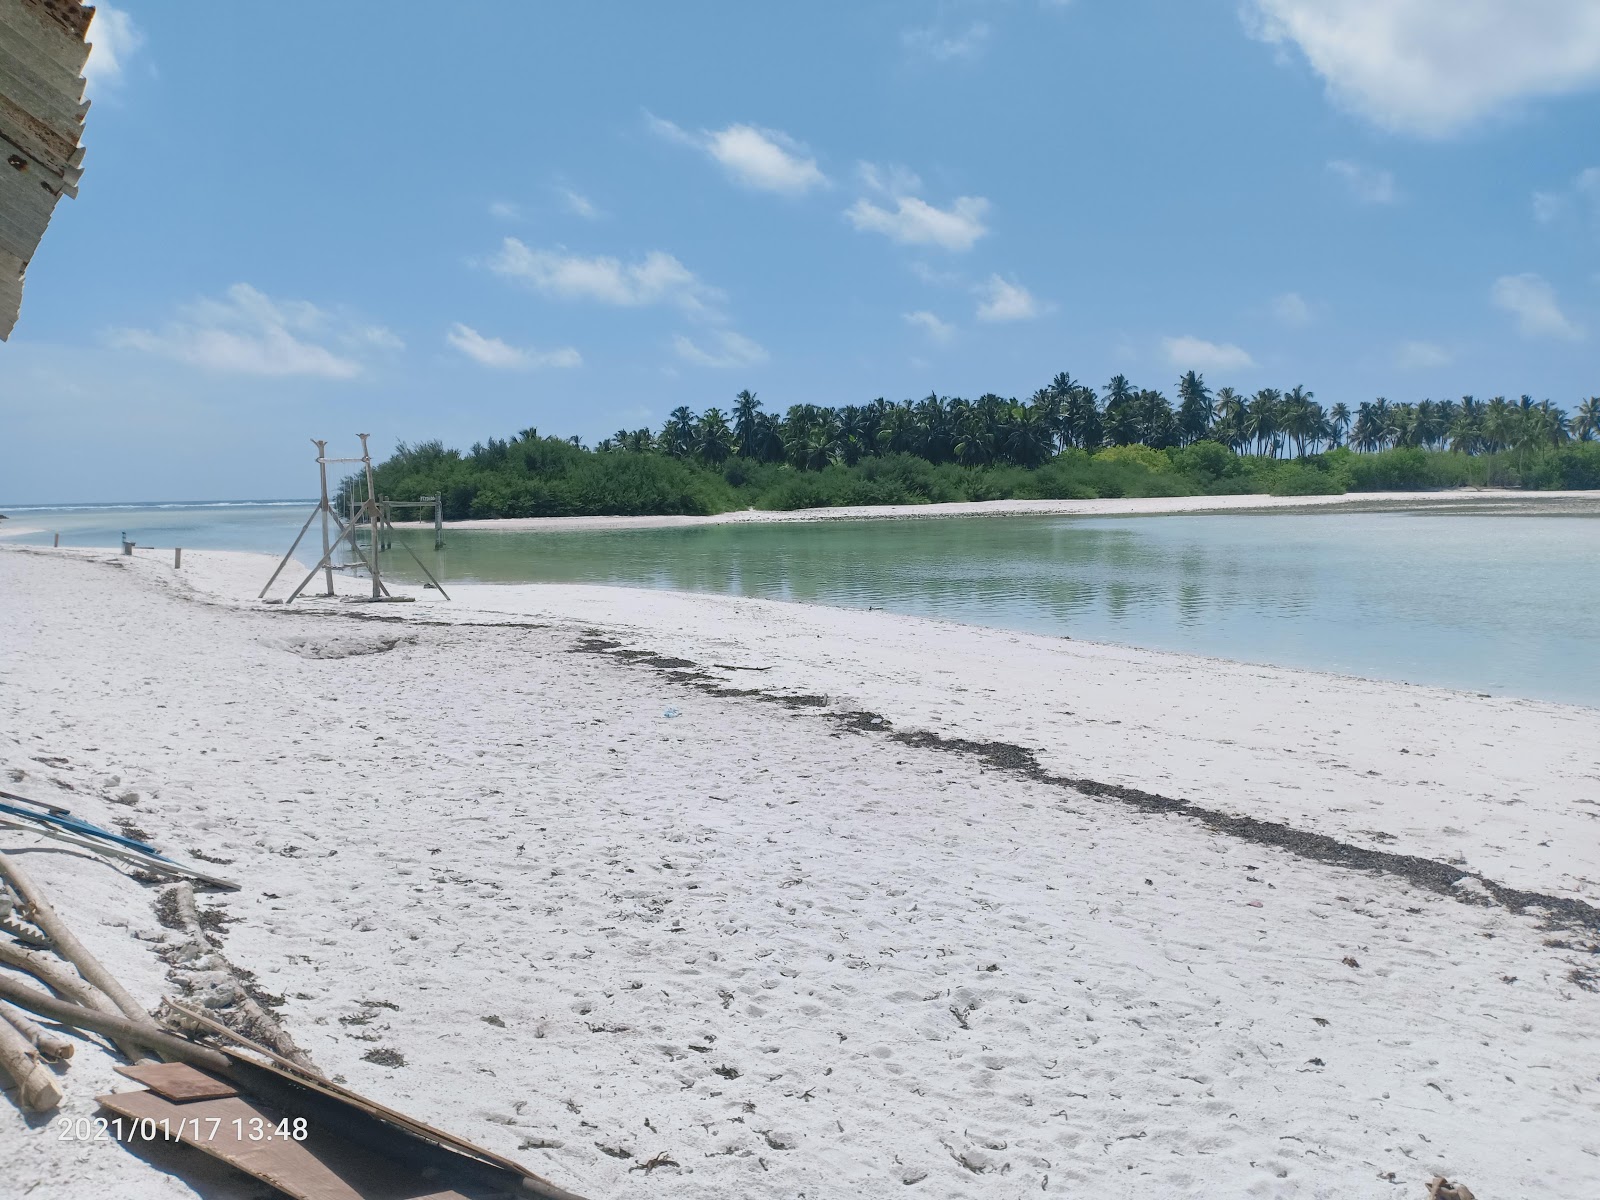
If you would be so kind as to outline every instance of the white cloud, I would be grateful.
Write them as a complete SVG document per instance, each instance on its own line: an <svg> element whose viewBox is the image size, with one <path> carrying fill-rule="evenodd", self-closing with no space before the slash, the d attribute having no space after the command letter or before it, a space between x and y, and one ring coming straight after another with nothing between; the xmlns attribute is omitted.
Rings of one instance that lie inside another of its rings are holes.
<svg viewBox="0 0 1600 1200"><path fill-rule="evenodd" d="M1271 44L1298 46L1338 102L1386 128L1430 136L1452 134L1525 98L1575 92L1600 83L1600 7L1591 0L1245 0L1243 14L1252 35Z"/></svg>
<svg viewBox="0 0 1600 1200"><path fill-rule="evenodd" d="M1533 195L1533 209L1536 220L1542 223L1552 223L1572 211L1587 208L1594 219L1600 223L1600 167L1590 167L1580 172L1569 187L1556 192L1544 192L1536 191Z"/></svg>
<svg viewBox="0 0 1600 1200"><path fill-rule="evenodd" d="M571 213L587 220L598 220L603 214L588 198L572 189L568 188L560 188L559 192L566 208Z"/></svg>
<svg viewBox="0 0 1600 1200"><path fill-rule="evenodd" d="M1433 343L1418 341L1406 341L1398 347L1395 354L1395 365L1402 369L1426 369L1443 367L1453 364L1454 356L1445 348Z"/></svg>
<svg viewBox="0 0 1600 1200"><path fill-rule="evenodd" d="M1327 169L1342 180L1356 199L1365 204L1391 204L1397 202L1398 194L1393 174L1389 171L1345 160L1334 160L1327 163Z"/></svg>
<svg viewBox="0 0 1600 1200"><path fill-rule="evenodd" d="M743 125L733 125L709 135L708 152L738 181L758 189L797 194L828 182L813 157L805 156L803 148L780 132Z"/></svg>
<svg viewBox="0 0 1600 1200"><path fill-rule="evenodd" d="M864 161L857 164L857 173L863 185L870 190L887 196L909 195L922 190L922 181L919 175L904 166L896 164L876 164Z"/></svg>
<svg viewBox="0 0 1600 1200"><path fill-rule="evenodd" d="M638 307L664 303L701 315L722 298L719 292L701 281L672 255L654 250L630 265L610 256L585 257L558 250L534 250L516 238L506 238L499 252L487 262L489 269L504 277L521 281L557 298L588 300L624 307Z"/></svg>
<svg viewBox="0 0 1600 1200"><path fill-rule="evenodd" d="M1532 207L1536 221L1547 224L1557 220L1567 209L1567 198L1561 194L1535 191L1532 198Z"/></svg>
<svg viewBox="0 0 1600 1200"><path fill-rule="evenodd" d="M1513 276L1503 276L1496 280L1490 293L1495 306L1514 315L1517 319L1518 330L1524 337L1535 338L1545 337L1576 341L1585 338L1585 331L1561 310L1553 287L1539 275L1530 272Z"/></svg>
<svg viewBox="0 0 1600 1200"><path fill-rule="evenodd" d="M84 68L84 75L91 92L115 84L122 79L126 65L145 42L144 36L125 11L102 4L97 4L88 35L92 48Z"/></svg>
<svg viewBox="0 0 1600 1200"><path fill-rule="evenodd" d="M766 349L751 339L732 331L712 331L709 337L713 347L709 351L683 335L674 337L674 347L680 357L694 364L717 368L729 368L759 365L768 361L769 356Z"/></svg>
<svg viewBox="0 0 1600 1200"><path fill-rule="evenodd" d="M1000 322L1031 319L1039 315L1039 305L1031 293L1021 285L1003 278L997 274L993 274L974 289L981 299L976 315L979 320L987 322Z"/></svg>
<svg viewBox="0 0 1600 1200"><path fill-rule="evenodd" d="M1292 327L1302 327L1310 323L1313 315L1311 307L1299 293L1291 291L1275 296L1271 302L1271 309L1274 316L1280 323Z"/></svg>
<svg viewBox="0 0 1600 1200"><path fill-rule="evenodd" d="M670 141L700 149L721 165L730 177L740 184L755 189L790 194L802 194L812 188L827 185L828 180L804 146L780 131L737 123L720 130L691 133L673 123L646 113L647 121L656 133Z"/></svg>
<svg viewBox="0 0 1600 1200"><path fill-rule="evenodd" d="M902 195L894 198L895 209L890 211L864 198L860 199L844 213L857 230L881 233L899 243L911 245L936 245L948 250L965 251L989 231L982 221L990 203L983 197L957 197L949 210L941 210L916 197Z"/></svg>
<svg viewBox="0 0 1600 1200"><path fill-rule="evenodd" d="M901 36L902 45L912 53L941 63L961 59L971 59L981 52L990 37L991 29L985 22L977 21L958 33L947 33L935 27L911 29L904 31Z"/></svg>
<svg viewBox="0 0 1600 1200"><path fill-rule="evenodd" d="M1210 369L1217 370L1247 368L1255 365L1251 355L1240 347L1230 343L1216 343L1190 336L1163 339L1163 348L1172 365L1184 369Z"/></svg>
<svg viewBox="0 0 1600 1200"><path fill-rule="evenodd" d="M909 324L922 330L935 343L947 343L953 336L955 331L953 326L939 318L936 314L925 310L903 313L903 319Z"/></svg>
<svg viewBox="0 0 1600 1200"><path fill-rule="evenodd" d="M520 219L522 214L519 206L511 202L505 201L495 201L490 204L488 210L490 215L498 219L511 221Z"/></svg>
<svg viewBox="0 0 1600 1200"><path fill-rule="evenodd" d="M403 341L383 326L361 323L344 314L331 313L305 301L275 301L246 283L230 286L223 299L206 298L181 308L177 318L158 331L145 329L115 329L107 337L113 346L157 354L186 364L220 372L272 376L306 376L349 380L363 373L365 365L360 355L365 351L403 349Z"/></svg>
<svg viewBox="0 0 1600 1200"><path fill-rule="evenodd" d="M960 285L963 281L962 276L956 272L938 270L921 261L914 261L909 264L910 272L922 282L931 286L939 286L944 287Z"/></svg>
<svg viewBox="0 0 1600 1200"><path fill-rule="evenodd" d="M446 332L446 341L462 353L481 365L489 368L522 370L537 367L573 368L582 365L581 355L575 348L566 347L551 351L537 351L513 346L498 338L484 336L465 324L456 323Z"/></svg>

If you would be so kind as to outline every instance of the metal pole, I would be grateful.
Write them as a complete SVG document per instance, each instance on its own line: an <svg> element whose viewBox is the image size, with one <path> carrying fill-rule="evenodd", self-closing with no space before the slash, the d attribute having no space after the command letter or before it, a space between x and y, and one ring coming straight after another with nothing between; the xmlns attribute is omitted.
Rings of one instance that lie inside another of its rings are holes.
<svg viewBox="0 0 1600 1200"><path fill-rule="evenodd" d="M436 495L434 501L435 551L443 548L442 535L442 496Z"/></svg>
<svg viewBox="0 0 1600 1200"><path fill-rule="evenodd" d="M368 444L369 434L361 432L358 436L362 444L363 451L362 456L367 487L367 504L370 526L372 533L372 600L381 599L382 591L379 575L379 539L378 516L375 495L375 488Z"/></svg>
<svg viewBox="0 0 1600 1200"><path fill-rule="evenodd" d="M329 504L325 455L326 440L311 439L317 450L317 459L319 467L321 494L320 502L323 555L325 561L329 559L330 544L329 535ZM332 597L335 593L330 561L325 567L326 595Z"/></svg>

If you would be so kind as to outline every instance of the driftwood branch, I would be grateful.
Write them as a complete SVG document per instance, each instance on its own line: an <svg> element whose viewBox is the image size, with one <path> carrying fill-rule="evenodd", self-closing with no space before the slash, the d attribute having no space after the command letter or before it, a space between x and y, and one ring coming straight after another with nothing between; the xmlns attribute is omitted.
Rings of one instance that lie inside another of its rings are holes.
<svg viewBox="0 0 1600 1200"><path fill-rule="evenodd" d="M139 1024L127 1018L57 999L6 976L0 976L0 999L65 1025L97 1032L121 1042L131 1042L159 1051L170 1059L187 1062L205 1070L225 1073L229 1068L229 1060L219 1052L153 1028L149 1023Z"/></svg>
<svg viewBox="0 0 1600 1200"><path fill-rule="evenodd" d="M29 917L52 941L57 952L76 967L83 978L103 993L133 1022L154 1029L156 1025L144 1009L100 963L69 929L31 879L9 855L0 850L0 872L29 910Z"/></svg>
<svg viewBox="0 0 1600 1200"><path fill-rule="evenodd" d="M72 1058L75 1052L75 1044L69 1039L39 1025L19 1010L9 1005L0 1004L0 1018L9 1023L49 1061L62 1061Z"/></svg>
<svg viewBox="0 0 1600 1200"><path fill-rule="evenodd" d="M14 1080L18 1088L20 1105L26 1110L37 1112L50 1111L58 1106L64 1093L53 1075L42 1064L39 1052L8 1020L0 1020L0 1069Z"/></svg>
<svg viewBox="0 0 1600 1200"><path fill-rule="evenodd" d="M222 985L232 990L228 1003L246 1034L256 1042L263 1044L280 1056L315 1072L316 1066L271 1013L255 1000L237 978L232 966L216 948L200 920L192 886L185 882L170 886L164 894L171 900L171 912L188 938L196 957L213 954L225 969L226 978Z"/></svg>

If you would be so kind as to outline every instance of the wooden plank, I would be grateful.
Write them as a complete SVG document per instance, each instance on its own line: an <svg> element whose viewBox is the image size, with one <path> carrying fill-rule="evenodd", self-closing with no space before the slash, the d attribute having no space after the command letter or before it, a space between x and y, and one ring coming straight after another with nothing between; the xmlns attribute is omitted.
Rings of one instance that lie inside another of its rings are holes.
<svg viewBox="0 0 1600 1200"><path fill-rule="evenodd" d="M132 1122L153 1121L157 1137L171 1137L221 1160L299 1200L469 1200L454 1190L443 1191L414 1172L373 1153L308 1126L304 1141L276 1134L285 1114L236 1096L177 1105L147 1090L97 1096L100 1105ZM121 1136L136 1142L150 1126L124 1128Z"/></svg>
<svg viewBox="0 0 1600 1200"><path fill-rule="evenodd" d="M132 1066L114 1065L114 1071L140 1083L164 1098L177 1103L238 1095L238 1089L225 1081L182 1062L142 1064Z"/></svg>

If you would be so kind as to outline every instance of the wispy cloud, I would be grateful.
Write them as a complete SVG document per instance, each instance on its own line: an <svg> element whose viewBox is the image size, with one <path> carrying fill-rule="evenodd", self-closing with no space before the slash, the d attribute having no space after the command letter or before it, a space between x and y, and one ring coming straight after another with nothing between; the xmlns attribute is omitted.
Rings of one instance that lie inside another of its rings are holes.
<svg viewBox="0 0 1600 1200"><path fill-rule="evenodd" d="M903 319L909 324L922 330L931 341L942 344L950 341L955 332L954 326L946 322L930 311L919 310L903 314Z"/></svg>
<svg viewBox="0 0 1600 1200"><path fill-rule="evenodd" d="M130 328L111 329L107 339L112 346L155 354L196 367L220 372L268 376L307 376L344 380L363 374L367 354L404 348L398 336L383 326L367 323L342 312L331 312L305 301L276 301L246 283L232 284L223 298L206 298L180 308L177 318L158 330Z"/></svg>
<svg viewBox="0 0 1600 1200"><path fill-rule="evenodd" d="M1327 162L1327 169L1344 183L1353 197L1362 203L1377 205L1394 204L1399 198L1394 176L1390 171L1368 166L1348 160L1335 160Z"/></svg>
<svg viewBox="0 0 1600 1200"><path fill-rule="evenodd" d="M893 208L885 207L863 196L844 213L856 230L880 233L901 244L937 246L948 250L965 251L988 232L984 219L990 206L986 198L969 196L957 197L948 209L940 209L912 194L921 188L921 180L906 168L862 163L858 168L863 185L883 196Z"/></svg>
<svg viewBox="0 0 1600 1200"><path fill-rule="evenodd" d="M915 28L902 31L901 42L905 49L914 55L940 63L974 58L985 48L992 30L984 21L974 21L963 30L952 33L937 27Z"/></svg>
<svg viewBox="0 0 1600 1200"><path fill-rule="evenodd" d="M447 343L478 364L492 369L524 370L539 367L573 368L582 365L581 354L572 346L550 351L540 351L511 345L501 339L482 335L476 330L462 323L454 323L445 334Z"/></svg>
<svg viewBox="0 0 1600 1200"><path fill-rule="evenodd" d="M1518 331L1526 338L1549 338L1574 341L1584 340L1586 334L1583 327L1568 317L1560 307L1554 288L1542 277L1532 272L1511 276L1503 276L1496 280L1491 290L1491 299L1495 306L1513 315L1516 319Z"/></svg>
<svg viewBox="0 0 1600 1200"><path fill-rule="evenodd" d="M671 122L647 113L646 118L651 129L667 140L701 150L720 165L733 180L752 189L795 195L827 185L829 181L805 146L781 131L737 123L720 130L692 133Z"/></svg>
<svg viewBox="0 0 1600 1200"><path fill-rule="evenodd" d="M88 36L92 48L83 71L91 94L115 85L122 80L126 66L145 44L145 36L126 11L103 4L97 4Z"/></svg>
<svg viewBox="0 0 1600 1200"><path fill-rule="evenodd" d="M720 330L711 332L704 337L709 349L683 335L675 336L673 345L679 357L690 363L715 368L732 368L759 365L768 361L769 355L765 348L751 339L732 331Z"/></svg>
<svg viewBox="0 0 1600 1200"><path fill-rule="evenodd" d="M1593 0L1540 0L1536 3L1508 3L1497 0L1245 0L1242 10L1249 31L1260 40L1280 46L1297 46L1337 102L1386 128L1428 136L1449 136L1526 98L1574 92L1600 84L1600 25Z"/></svg>
<svg viewBox="0 0 1600 1200"><path fill-rule="evenodd" d="M966 251L989 231L983 221L990 203L982 197L957 197L949 209L940 209L916 197L902 196L894 199L894 209L886 209L864 198L860 199L846 211L846 217L857 230L881 233L898 243L910 245L933 245L955 251Z"/></svg>
<svg viewBox="0 0 1600 1200"><path fill-rule="evenodd" d="M1454 357L1447 349L1434 343L1422 341L1407 341L1398 346L1395 353L1395 365L1402 369L1427 369L1444 367L1453 363Z"/></svg>
<svg viewBox="0 0 1600 1200"><path fill-rule="evenodd" d="M517 204L507 201L494 201L489 204L488 209L491 216L501 220L513 221L521 219L522 214L521 209Z"/></svg>
<svg viewBox="0 0 1600 1200"><path fill-rule="evenodd" d="M1302 327L1310 323L1313 317L1311 306L1299 293L1291 291L1277 295L1271 300L1270 305L1273 316L1282 324L1289 327Z"/></svg>
<svg viewBox="0 0 1600 1200"><path fill-rule="evenodd" d="M1005 279L998 274L992 275L974 289L981 299L976 314L978 320L988 322L1002 322L1031 319L1039 314L1040 308L1034 296L1024 287L1014 281Z"/></svg>
<svg viewBox="0 0 1600 1200"><path fill-rule="evenodd" d="M584 195L570 188L563 187L557 189L564 205L569 213L591 221L600 219L604 214Z"/></svg>
<svg viewBox="0 0 1600 1200"><path fill-rule="evenodd" d="M672 255L656 250L630 264L611 256L587 257L566 252L563 247L552 250L532 249L517 238L506 238L497 254L486 262L489 269L500 276L522 282L545 294L562 299L585 300L622 307L668 304L702 316L723 299L720 291L702 282Z"/></svg>
<svg viewBox="0 0 1600 1200"><path fill-rule="evenodd" d="M1569 186L1552 192L1536 191L1533 195L1533 209L1535 217L1540 223L1552 223L1569 214L1586 210L1596 223L1600 225L1600 167L1590 167L1580 172Z"/></svg>
<svg viewBox="0 0 1600 1200"><path fill-rule="evenodd" d="M1161 344L1171 365L1184 369L1217 370L1249 368L1256 364L1248 352L1234 344L1213 342L1191 336L1166 337Z"/></svg>

